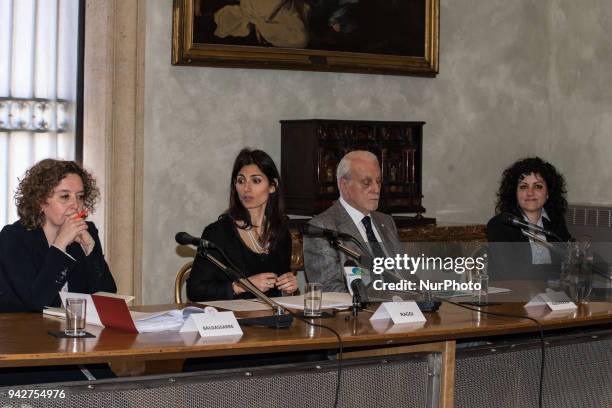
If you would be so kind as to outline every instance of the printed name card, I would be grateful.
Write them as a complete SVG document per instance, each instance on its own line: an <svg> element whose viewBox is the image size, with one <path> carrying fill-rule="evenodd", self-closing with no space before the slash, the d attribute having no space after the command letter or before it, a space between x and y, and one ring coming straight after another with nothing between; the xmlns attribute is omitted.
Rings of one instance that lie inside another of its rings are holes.
<svg viewBox="0 0 612 408"><path fill-rule="evenodd" d="M536 296L531 300L524 306L526 308L545 305L552 311L569 311L577 309L577 305L571 301L569 297L563 292L556 292L550 291L545 293L541 293Z"/></svg>
<svg viewBox="0 0 612 408"><path fill-rule="evenodd" d="M237 319L232 311L223 312L219 312L215 309L211 307L206 307L204 313L195 313L191 314L179 332L187 332L198 331L202 337L236 336L237 335L241 336L243 332L238 323Z"/></svg>
<svg viewBox="0 0 612 408"><path fill-rule="evenodd" d="M392 319L394 324L409 323L426 322L426 320L415 301L404 301L402 302L383 302L369 320Z"/></svg>

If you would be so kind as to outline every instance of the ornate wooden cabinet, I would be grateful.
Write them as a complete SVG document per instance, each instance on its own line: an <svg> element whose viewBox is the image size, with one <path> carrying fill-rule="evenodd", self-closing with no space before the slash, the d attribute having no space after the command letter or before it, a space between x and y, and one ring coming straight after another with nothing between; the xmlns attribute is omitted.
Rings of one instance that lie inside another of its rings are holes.
<svg viewBox="0 0 612 408"><path fill-rule="evenodd" d="M313 119L309 120L281 120L281 171L284 184L285 200L288 214L308 216L316 215L328 208L339 195L336 180L336 167L341 158L348 152L354 150L368 150L377 155L381 165L383 180L379 210L388 213L412 213L417 215L412 219L422 221L410 224L432 223L433 219L424 219L421 215L425 210L421 203L422 197L422 142L424 122L405 122Z"/></svg>

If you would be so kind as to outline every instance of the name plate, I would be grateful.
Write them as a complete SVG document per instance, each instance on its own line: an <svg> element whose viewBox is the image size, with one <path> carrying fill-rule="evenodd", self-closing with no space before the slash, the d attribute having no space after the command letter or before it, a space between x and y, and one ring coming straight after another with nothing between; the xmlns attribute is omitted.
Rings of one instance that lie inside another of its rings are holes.
<svg viewBox="0 0 612 408"><path fill-rule="evenodd" d="M531 300L524 306L526 308L545 305L552 311L571 311L577 309L577 305L563 292L557 292L549 291L551 292L541 293L536 296Z"/></svg>
<svg viewBox="0 0 612 408"><path fill-rule="evenodd" d="M393 319L392 320L394 324L411 323L426 322L426 320L415 301L404 301L402 302L383 302L369 320Z"/></svg>
<svg viewBox="0 0 612 408"><path fill-rule="evenodd" d="M241 336L243 333L233 312L231 311L224 312L212 311L207 308L204 313L197 313L191 314L179 332L187 332L198 331L202 337L236 336L237 335Z"/></svg>

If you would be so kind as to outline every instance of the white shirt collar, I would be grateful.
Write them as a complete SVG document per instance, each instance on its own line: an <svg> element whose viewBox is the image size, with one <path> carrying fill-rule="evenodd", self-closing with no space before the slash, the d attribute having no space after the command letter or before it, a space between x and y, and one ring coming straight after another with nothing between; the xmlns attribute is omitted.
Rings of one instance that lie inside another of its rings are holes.
<svg viewBox="0 0 612 408"><path fill-rule="evenodd" d="M548 264L552 263L550 251L547 247L543 246L541 243L537 242L531 237L527 236L530 244L533 264ZM545 209L543 207L541 214L536 225L540 227L544 228L543 219L545 218L549 221L551 221ZM546 241L547 239L544 234L532 232L539 237ZM523 218L528 222L530 222L528 218L523 211ZM524 229L522 234L525 234Z"/></svg>
<svg viewBox="0 0 612 408"><path fill-rule="evenodd" d="M550 218L547 213L544 207L542 209L540 217L535 225L537 225L541 227L545 227L543 225L543 220L545 217L547 221L550 221ZM523 216L523 219L528 222L531 222L525 213L526 212L521 211Z"/></svg>
<svg viewBox="0 0 612 408"><path fill-rule="evenodd" d="M364 242L368 242L367 234L364 225L361 220L366 216L360 211L356 209L349 204L340 196L339 201L340 203L347 212L350 217L360 233ZM371 224L374 234L376 238L379 242L382 242L382 238L378 232L373 220ZM371 212L366 215L371 217Z"/></svg>
<svg viewBox="0 0 612 408"><path fill-rule="evenodd" d="M339 199L340 203L344 208L347 212L353 221L356 225L360 225L362 224L362 220L365 216L362 212L356 209L349 204L341 197ZM367 216L371 215L368 212Z"/></svg>

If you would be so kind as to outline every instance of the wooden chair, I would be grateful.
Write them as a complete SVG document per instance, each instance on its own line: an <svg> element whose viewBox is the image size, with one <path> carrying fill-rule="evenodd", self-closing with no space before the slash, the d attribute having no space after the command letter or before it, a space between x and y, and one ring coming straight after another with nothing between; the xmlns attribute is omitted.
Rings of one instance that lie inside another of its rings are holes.
<svg viewBox="0 0 612 408"><path fill-rule="evenodd" d="M189 261L180 268L177 273L175 281L174 291L175 299L175 303L179 304L183 303L182 292L182 288L191 271L193 265L193 261Z"/></svg>

